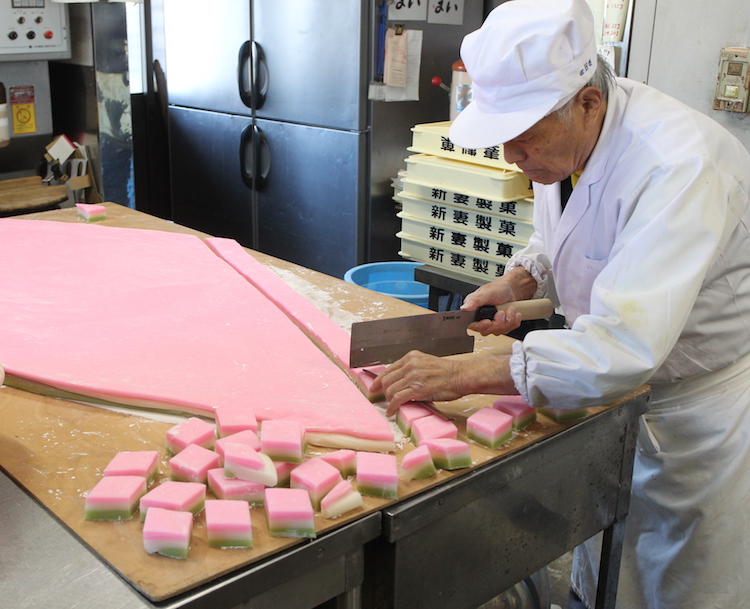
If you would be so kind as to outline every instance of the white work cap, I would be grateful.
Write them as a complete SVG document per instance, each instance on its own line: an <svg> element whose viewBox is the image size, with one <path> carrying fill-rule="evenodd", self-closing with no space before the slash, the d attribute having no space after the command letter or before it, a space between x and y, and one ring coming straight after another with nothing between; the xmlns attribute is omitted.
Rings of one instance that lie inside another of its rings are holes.
<svg viewBox="0 0 750 609"><path fill-rule="evenodd" d="M461 57L472 80L473 100L456 118L450 130L450 139L458 146L469 149L486 148L507 142L523 133L551 112L570 100L591 78L596 67L597 54L593 16L586 0L508 0L490 13L481 28L467 35L461 45Z"/></svg>

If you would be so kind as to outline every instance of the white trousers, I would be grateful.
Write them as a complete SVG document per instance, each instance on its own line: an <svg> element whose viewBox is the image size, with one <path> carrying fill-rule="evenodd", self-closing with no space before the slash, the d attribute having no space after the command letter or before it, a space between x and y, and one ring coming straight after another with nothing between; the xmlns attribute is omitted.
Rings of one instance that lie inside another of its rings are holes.
<svg viewBox="0 0 750 609"><path fill-rule="evenodd" d="M627 518L617 602L617 609L735 609L750 605L750 355L724 369L684 382L654 385L650 410L642 417L636 452L629 514ZM594 607L599 559L600 538L593 538L575 550L572 585L589 609Z"/></svg>

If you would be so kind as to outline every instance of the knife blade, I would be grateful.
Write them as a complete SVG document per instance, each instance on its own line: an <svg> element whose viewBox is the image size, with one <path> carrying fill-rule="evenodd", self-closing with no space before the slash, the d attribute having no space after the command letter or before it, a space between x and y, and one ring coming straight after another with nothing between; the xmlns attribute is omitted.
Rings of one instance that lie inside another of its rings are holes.
<svg viewBox="0 0 750 609"><path fill-rule="evenodd" d="M471 352L474 346L474 336L468 334L467 329L470 324L481 319L492 319L497 311L506 309L512 306L521 314L524 320L545 318L551 316L554 310L553 303L548 299L535 299L507 303L499 306L485 306L473 311L451 311L353 323L351 328L350 367L355 368L371 365L392 363L410 351L415 350L439 356Z"/></svg>

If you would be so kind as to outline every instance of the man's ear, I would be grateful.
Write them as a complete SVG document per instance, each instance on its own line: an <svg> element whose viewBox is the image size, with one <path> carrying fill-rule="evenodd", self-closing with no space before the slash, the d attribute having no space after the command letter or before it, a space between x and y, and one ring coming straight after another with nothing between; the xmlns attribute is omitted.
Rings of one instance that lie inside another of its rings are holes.
<svg viewBox="0 0 750 609"><path fill-rule="evenodd" d="M598 87L590 86L581 90L577 95L577 100L586 114L590 114L592 116L596 116L604 104L602 92Z"/></svg>

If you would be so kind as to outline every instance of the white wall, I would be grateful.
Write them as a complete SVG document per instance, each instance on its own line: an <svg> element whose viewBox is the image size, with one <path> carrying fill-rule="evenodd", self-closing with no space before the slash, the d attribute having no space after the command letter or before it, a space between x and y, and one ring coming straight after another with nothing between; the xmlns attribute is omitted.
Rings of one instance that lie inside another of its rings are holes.
<svg viewBox="0 0 750 609"><path fill-rule="evenodd" d="M678 99L721 123L750 149L750 115L713 110L712 105L718 73L719 51L724 46L750 47L750 11L747 0L721 0L717 2L702 0L631 0L634 4L628 76L646 83Z"/></svg>

